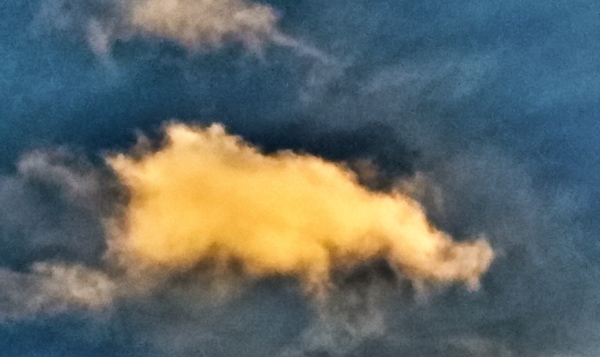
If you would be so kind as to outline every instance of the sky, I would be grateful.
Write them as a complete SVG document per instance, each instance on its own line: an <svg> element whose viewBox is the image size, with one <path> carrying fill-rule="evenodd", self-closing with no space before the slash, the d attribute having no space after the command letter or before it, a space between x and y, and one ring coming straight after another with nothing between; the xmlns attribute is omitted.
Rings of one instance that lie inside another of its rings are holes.
<svg viewBox="0 0 600 357"><path fill-rule="evenodd" d="M596 118L600 96L600 4L589 0L507 1L312 0L0 0L0 340L0 356L596 356L600 346L600 254L598 214L600 210L600 121Z"/></svg>

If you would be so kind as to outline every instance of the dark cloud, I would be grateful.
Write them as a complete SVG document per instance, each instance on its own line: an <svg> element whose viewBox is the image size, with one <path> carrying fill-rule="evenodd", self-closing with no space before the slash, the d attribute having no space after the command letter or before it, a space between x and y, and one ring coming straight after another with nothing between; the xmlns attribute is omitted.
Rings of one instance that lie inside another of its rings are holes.
<svg viewBox="0 0 600 357"><path fill-rule="evenodd" d="M17 173L0 177L0 197L4 203L0 211L0 235L4 249L0 257L3 266L21 269L36 261L52 259L97 265L105 248L104 229L102 220L120 204L120 188L108 171L104 172L93 168L90 163L65 150L41 151L31 152L20 159L17 165Z"/></svg>

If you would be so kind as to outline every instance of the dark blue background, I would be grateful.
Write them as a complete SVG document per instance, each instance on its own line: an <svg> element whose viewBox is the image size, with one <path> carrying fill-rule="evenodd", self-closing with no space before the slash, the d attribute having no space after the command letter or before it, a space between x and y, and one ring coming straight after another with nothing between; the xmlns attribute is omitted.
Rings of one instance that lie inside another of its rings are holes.
<svg viewBox="0 0 600 357"><path fill-rule="evenodd" d="M34 149L64 147L99 167L106 152L129 148L139 131L156 137L163 122L172 119L196 123L220 122L267 151L286 147L338 160L372 159L382 170L384 179L376 188L387 189L395 179L422 172L432 185L419 196L434 223L458 237L486 234L499 255L479 292L471 293L459 287L444 288L424 304L405 288L392 287L378 274L357 285L341 286L340 296L356 293L363 297L365 321L381 311L386 317L386 332L369 338L345 337L343 322L333 322L335 341L352 340L345 346L312 343L307 331L318 319L291 281L262 282L222 306L211 308L194 294L203 288L194 285L144 301L120 303L105 317L82 312L0 321L0 356L272 355L291 350L311 356L332 355L480 356L523 356L596 355L600 346L598 298L600 170L600 123L598 116L600 93L600 4L595 1L437 1L329 0L265 1L281 13L281 31L323 51L338 61L334 65L299 56L287 48L268 46L260 56L235 45L193 56L173 43L139 39L115 42L109 59L100 58L87 48L80 26L110 1L66 1L73 24L62 30L40 13L41 1L32 0L0 1L0 146L0 204L0 262L4 268L21 271L36 260L55 259L93 263L102 253L102 228L94 210L81 213L51 191L21 183L15 168L20 156ZM38 247L39 231L56 233L47 250ZM71 249L75 243L89 249Z"/></svg>

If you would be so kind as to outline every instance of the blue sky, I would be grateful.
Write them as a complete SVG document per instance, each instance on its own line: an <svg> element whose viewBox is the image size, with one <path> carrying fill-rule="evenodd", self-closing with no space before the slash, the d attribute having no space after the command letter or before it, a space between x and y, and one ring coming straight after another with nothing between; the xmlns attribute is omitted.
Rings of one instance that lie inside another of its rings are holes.
<svg viewBox="0 0 600 357"><path fill-rule="evenodd" d="M0 174L0 274L4 276L0 296L0 356L158 356L303 355L510 356L595 356L600 347L598 297L599 232L600 124L597 117L600 94L600 7L595 1L396 1L332 0L262 1L279 17L276 33L298 42L291 46L267 40L258 51L235 39L216 47L202 44L191 50L176 39L121 30L120 0L7 0L0 2ZM100 312L68 307L51 299L47 308L30 308L28 297L36 294L32 267L39 262L66 262L93 268L102 266L105 247L103 221L124 195L102 160L109 153L131 148L140 132L157 139L162 125L171 120L200 124L219 122L264 150L291 149L351 164L370 159L382 170L372 189L387 190L397 182L417 175L424 184L417 196L435 225L457 237L486 236L498 254L479 291L470 292L459 286L427 287L424 298L418 287L400 278L388 279L386 267L370 266L355 280L342 281L322 309L317 312L288 279L262 280L216 306L206 282L192 275L173 281L151 296L118 302ZM89 39L92 21L113 25L108 53L98 53ZM302 46L322 53L327 61L303 52ZM91 189L73 193L72 179Z"/></svg>

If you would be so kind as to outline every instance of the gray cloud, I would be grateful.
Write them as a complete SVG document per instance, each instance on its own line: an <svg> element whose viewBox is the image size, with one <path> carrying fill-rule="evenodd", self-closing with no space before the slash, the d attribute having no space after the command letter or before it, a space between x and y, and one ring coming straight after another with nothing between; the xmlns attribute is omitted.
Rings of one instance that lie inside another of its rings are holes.
<svg viewBox="0 0 600 357"><path fill-rule="evenodd" d="M92 168L89 163L83 162L74 155L61 151L38 151L27 154L17 164L17 173L0 177L0 195L5 203L0 210L0 238L6 248L0 256L1 264L19 268L25 267L33 262L48 259L55 259L92 264L98 264L105 245L103 221L106 213L113 210L120 194L118 185L113 184L109 173Z"/></svg>
<svg viewBox="0 0 600 357"><path fill-rule="evenodd" d="M113 300L115 287L111 279L101 272L92 270L80 265L66 265L43 263L37 263L32 266L32 271L27 273L20 273L4 269L0 270L2 292L0 296L1 305L0 319L30 319L38 316L51 315L75 309L89 309L96 310L109 307Z"/></svg>

